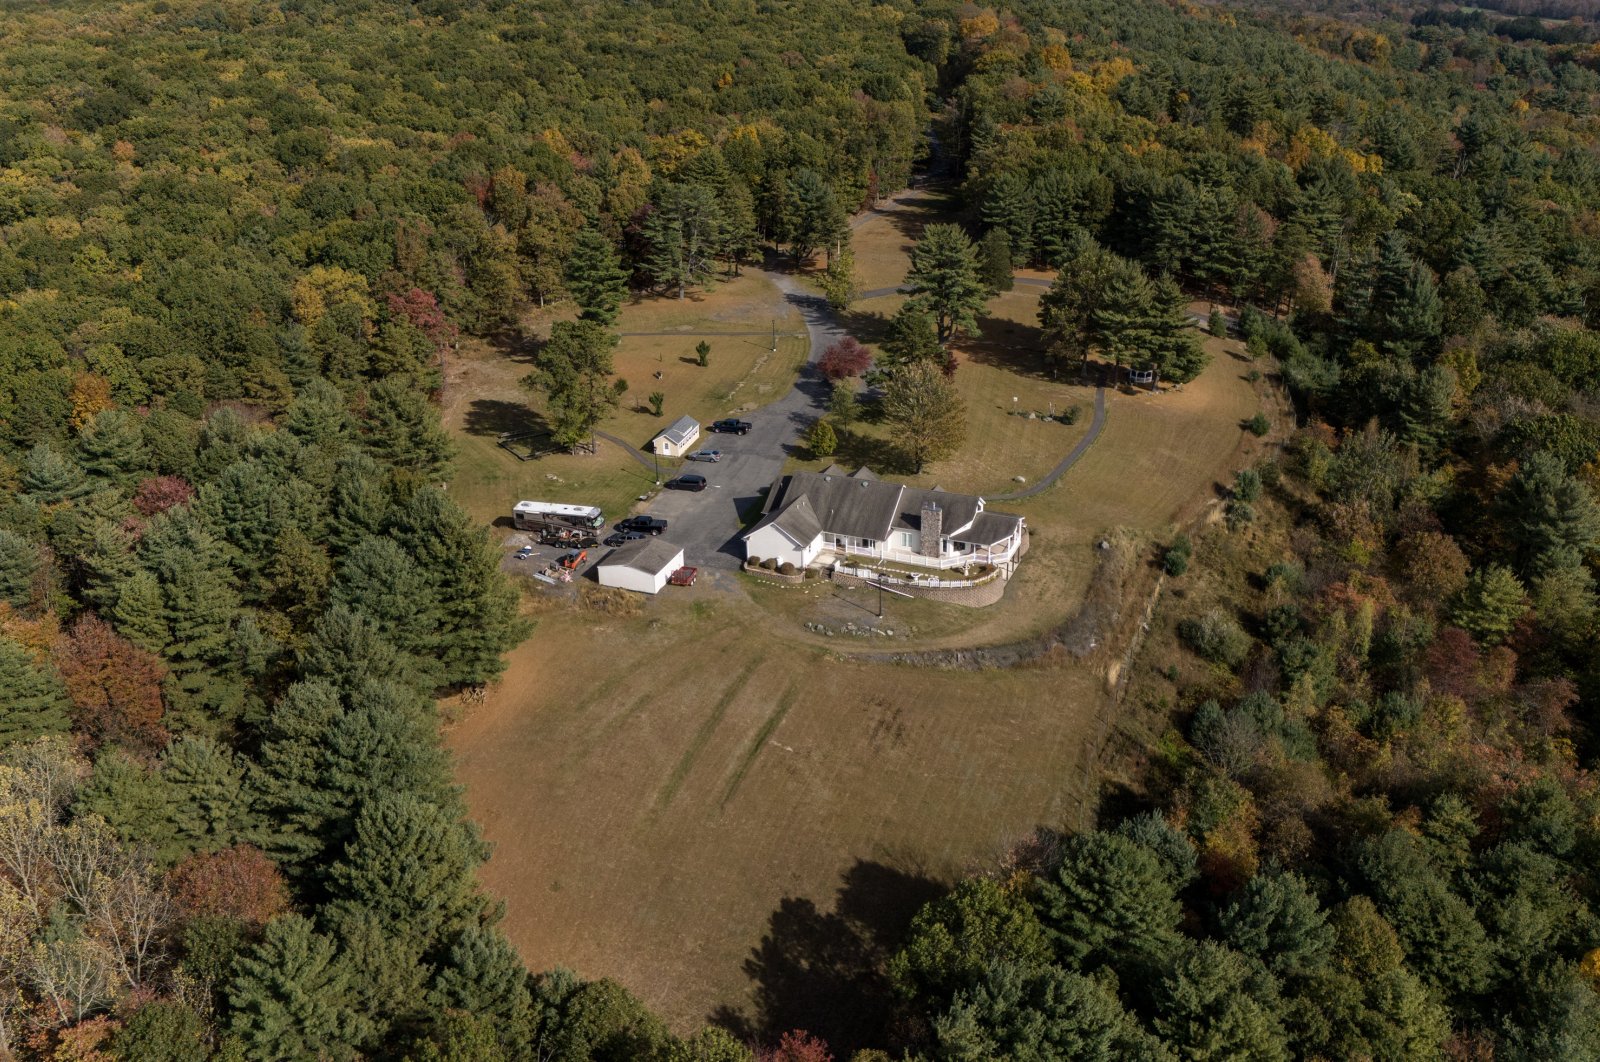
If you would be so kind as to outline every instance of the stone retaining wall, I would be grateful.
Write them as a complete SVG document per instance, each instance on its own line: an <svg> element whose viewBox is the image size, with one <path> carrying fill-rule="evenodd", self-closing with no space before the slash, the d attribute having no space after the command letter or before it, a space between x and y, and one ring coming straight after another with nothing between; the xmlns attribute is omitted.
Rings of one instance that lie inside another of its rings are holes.
<svg viewBox="0 0 1600 1062"><path fill-rule="evenodd" d="M805 581L804 571L797 569L793 575L786 575L778 571L752 566L747 563L742 566L743 572L780 584L798 584Z"/></svg>
<svg viewBox="0 0 1600 1062"><path fill-rule="evenodd" d="M893 588L916 597L975 607L981 607L995 604L1003 595L1007 580L1002 574L983 582L964 587L949 588L931 587L918 587L911 583L895 584ZM872 588L873 584L860 577L833 572L829 574L832 581L842 586Z"/></svg>

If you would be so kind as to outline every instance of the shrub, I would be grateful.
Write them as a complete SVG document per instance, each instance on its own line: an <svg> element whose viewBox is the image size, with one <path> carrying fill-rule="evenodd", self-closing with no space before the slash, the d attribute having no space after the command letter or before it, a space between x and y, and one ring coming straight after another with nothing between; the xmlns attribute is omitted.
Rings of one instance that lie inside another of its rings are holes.
<svg viewBox="0 0 1600 1062"><path fill-rule="evenodd" d="M806 580L812 580L818 577L818 573L816 569L810 568L806 568L803 572L803 578Z"/></svg>
<svg viewBox="0 0 1600 1062"><path fill-rule="evenodd" d="M1232 498L1227 501L1224 508L1224 517L1230 531L1234 531L1254 521L1255 516L1254 507L1249 503L1238 498Z"/></svg>
<svg viewBox="0 0 1600 1062"><path fill-rule="evenodd" d="M1208 330L1214 337L1227 337L1228 331L1226 317L1220 308L1213 308L1210 313L1208 323Z"/></svg>
<svg viewBox="0 0 1600 1062"><path fill-rule="evenodd" d="M1081 408L1077 405L1072 405L1059 414L1057 419L1062 423L1068 425L1075 425L1081 414Z"/></svg>
<svg viewBox="0 0 1600 1062"><path fill-rule="evenodd" d="M838 442L836 432L827 420L818 418L814 423L807 434L807 447L815 458L825 458L833 455L837 448Z"/></svg>
<svg viewBox="0 0 1600 1062"><path fill-rule="evenodd" d="M1220 608L1214 608L1197 619L1185 620L1179 626L1179 635L1197 655L1210 662L1234 669L1243 663L1251 647L1251 639L1232 615Z"/></svg>
<svg viewBox="0 0 1600 1062"><path fill-rule="evenodd" d="M1280 584L1288 593L1298 596L1303 592L1304 572L1297 562L1279 562L1270 566L1263 575L1268 588Z"/></svg>
<svg viewBox="0 0 1600 1062"><path fill-rule="evenodd" d="M707 341L703 340L697 344L695 349L698 366L704 367L708 365L711 347Z"/></svg>
<svg viewBox="0 0 1600 1062"><path fill-rule="evenodd" d="M774 571L777 567L777 562L775 558L766 558L761 563L761 568L768 571Z"/></svg>
<svg viewBox="0 0 1600 1062"><path fill-rule="evenodd" d="M1246 374L1247 381L1253 384L1258 382L1262 379L1262 375L1259 370L1252 368Z"/></svg>
<svg viewBox="0 0 1600 1062"><path fill-rule="evenodd" d="M1281 469L1277 461L1268 459L1257 466L1257 473L1263 486L1269 488L1277 488L1281 482Z"/></svg>
<svg viewBox="0 0 1600 1062"><path fill-rule="evenodd" d="M796 571L795 565L791 562L785 561L778 568L779 573L788 576L793 576Z"/></svg>
<svg viewBox="0 0 1600 1062"><path fill-rule="evenodd" d="M1245 469L1236 473L1232 490L1234 497L1244 502L1254 502L1260 498L1262 487L1262 478L1259 472L1253 469Z"/></svg>
<svg viewBox="0 0 1600 1062"><path fill-rule="evenodd" d="M1162 561L1163 570L1170 576L1181 576L1187 571L1193 552L1192 543L1186 535L1180 533L1164 551Z"/></svg>
<svg viewBox="0 0 1600 1062"><path fill-rule="evenodd" d="M756 556L751 556L747 558L746 565L749 567L761 567L762 559Z"/></svg>
<svg viewBox="0 0 1600 1062"><path fill-rule="evenodd" d="M1271 428L1271 422L1264 413L1259 412L1244 424L1246 429L1258 437L1265 436Z"/></svg>

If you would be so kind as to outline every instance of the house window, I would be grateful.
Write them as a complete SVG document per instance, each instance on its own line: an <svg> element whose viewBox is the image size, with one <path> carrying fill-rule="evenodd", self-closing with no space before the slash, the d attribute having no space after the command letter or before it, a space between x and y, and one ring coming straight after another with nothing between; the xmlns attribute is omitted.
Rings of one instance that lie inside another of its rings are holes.
<svg viewBox="0 0 1600 1062"><path fill-rule="evenodd" d="M902 549L911 550L915 548L913 537L913 532L905 531L899 532L899 544Z"/></svg>

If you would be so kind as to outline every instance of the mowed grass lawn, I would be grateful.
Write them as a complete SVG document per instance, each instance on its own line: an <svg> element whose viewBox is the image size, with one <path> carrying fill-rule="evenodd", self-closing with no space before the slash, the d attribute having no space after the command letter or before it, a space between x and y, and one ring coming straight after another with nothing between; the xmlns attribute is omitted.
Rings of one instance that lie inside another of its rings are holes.
<svg viewBox="0 0 1600 1062"><path fill-rule="evenodd" d="M1085 434L1092 416L1093 388L1076 384L1074 372L1056 380L1039 351L1037 320L1038 291L1020 290L992 298L976 335L963 338L951 345L960 364L953 381L966 404L967 438L955 456L930 464L920 476L900 464L886 423L860 421L843 433L840 451L830 459L798 459L793 467L816 470L830 463L852 466L867 464L884 474L920 486L940 486L947 490L988 495L1021 489L1017 476L1031 484L1052 469ZM860 302L853 312L858 321L868 313L886 318L904 299L894 296ZM1070 425L1059 418L1075 407L1078 418ZM871 327L860 330L870 337L877 334ZM875 342L867 343L876 354L880 348Z"/></svg>
<svg viewBox="0 0 1600 1062"><path fill-rule="evenodd" d="M623 335L615 354L616 374L630 383L620 407L599 427L640 448L681 414L707 421L775 399L789 386L808 351L802 320L771 283L758 273L750 273L684 299L646 297L625 304L617 327L620 332L673 332L667 336ZM452 494L476 518L488 523L508 515L516 500L527 499L599 505L612 520L632 509L637 496L653 488L654 473L613 444L601 440L596 454L555 453L522 462L496 444L499 434L543 429L542 401L519 384L534 366L528 351L468 341L448 366L443 415L459 445ZM667 396L661 418L646 410L648 395L658 389ZM696 365L695 346L703 338L712 345L708 367ZM771 353L773 322L780 333L778 353ZM671 461L661 464L664 474L677 465ZM726 334L760 331L760 336Z"/></svg>
<svg viewBox="0 0 1600 1062"><path fill-rule="evenodd" d="M1043 825L1075 819L1084 732L1098 702L1101 680L1089 671L950 672L858 663L791 642L754 603L719 596L692 608L658 598L634 621L581 613L543 614L535 634L513 654L507 678L450 735L473 816L495 847L483 880L507 905L506 930L533 969L567 966L587 977L615 976L685 1030L719 1008L781 1030L802 1024L845 1048L852 1034L882 1017L827 969L806 970L821 948L854 962L831 911L843 907L876 932L896 933L937 882L953 881ZM766 991L786 996L793 1011L764 1009Z"/></svg>

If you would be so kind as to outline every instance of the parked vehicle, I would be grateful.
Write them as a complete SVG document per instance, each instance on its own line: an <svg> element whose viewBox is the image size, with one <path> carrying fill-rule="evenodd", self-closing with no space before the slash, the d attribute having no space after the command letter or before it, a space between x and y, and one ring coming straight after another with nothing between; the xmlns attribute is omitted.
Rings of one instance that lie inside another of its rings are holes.
<svg viewBox="0 0 1600 1062"><path fill-rule="evenodd" d="M707 479L703 476L692 474L683 474L667 482L665 486L669 489L693 491L704 491L707 486Z"/></svg>
<svg viewBox="0 0 1600 1062"><path fill-rule="evenodd" d="M604 545L612 547L622 546L625 542L639 540L650 536L644 533L636 531L618 531L605 538Z"/></svg>
<svg viewBox="0 0 1600 1062"><path fill-rule="evenodd" d="M753 426L751 422L730 418L716 421L711 424L709 430L715 433L720 433L744 435L748 433Z"/></svg>
<svg viewBox="0 0 1600 1062"><path fill-rule="evenodd" d="M695 580L698 568L690 566L685 566L677 569L670 575L668 581L670 585L679 586L692 586Z"/></svg>
<svg viewBox="0 0 1600 1062"><path fill-rule="evenodd" d="M514 559L521 560L525 560L534 555L536 550L531 546L524 546L514 554Z"/></svg>
<svg viewBox="0 0 1600 1062"><path fill-rule="evenodd" d="M587 558L587 549L566 553L558 559L558 565L569 571L573 571L580 567Z"/></svg>
<svg viewBox="0 0 1600 1062"><path fill-rule="evenodd" d="M626 532L631 531L640 532L652 535L659 535L668 529L668 522L663 519L646 515L637 515L626 518L616 525L617 530Z"/></svg>
<svg viewBox="0 0 1600 1062"><path fill-rule="evenodd" d="M547 528L539 533L539 543L547 545L562 546L570 548L589 548L598 544L599 538L591 532L572 529Z"/></svg>
<svg viewBox="0 0 1600 1062"><path fill-rule="evenodd" d="M693 461L719 462L723 456L721 450L711 449L704 449L693 452L687 455L687 459Z"/></svg>
<svg viewBox="0 0 1600 1062"><path fill-rule="evenodd" d="M522 530L556 529L573 528L596 530L604 527L603 513L599 507L532 501L519 501L513 509L513 525Z"/></svg>

